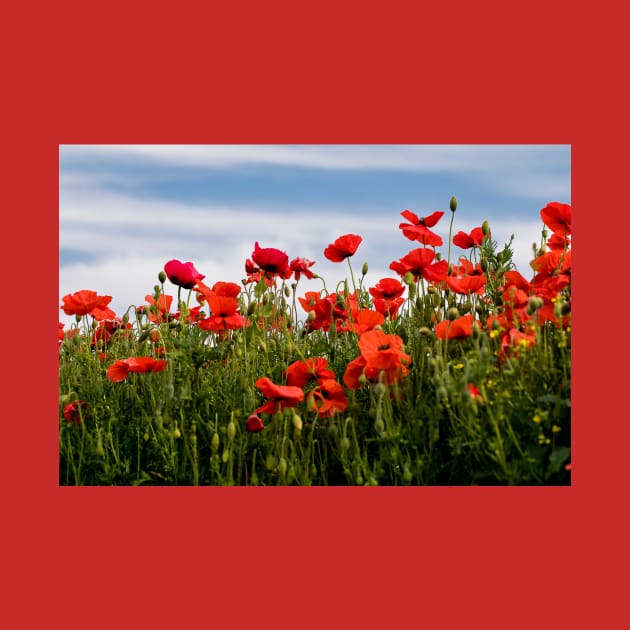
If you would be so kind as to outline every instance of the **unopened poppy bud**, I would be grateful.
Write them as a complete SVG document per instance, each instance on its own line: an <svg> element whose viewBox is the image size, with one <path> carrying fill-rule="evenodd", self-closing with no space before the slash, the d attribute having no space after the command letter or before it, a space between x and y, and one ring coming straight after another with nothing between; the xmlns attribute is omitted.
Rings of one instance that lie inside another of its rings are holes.
<svg viewBox="0 0 630 630"><path fill-rule="evenodd" d="M310 310L307 317L307 322L309 323L313 322L316 318L316 314L314 310Z"/></svg>
<svg viewBox="0 0 630 630"><path fill-rule="evenodd" d="M266 344L262 339L259 343L259 347L262 352L266 353L267 351L267 346Z"/></svg>
<svg viewBox="0 0 630 630"><path fill-rule="evenodd" d="M490 229L489 222L486 220L484 220L481 227L483 235L486 236L490 235Z"/></svg>
<svg viewBox="0 0 630 630"><path fill-rule="evenodd" d="M181 438L181 432L177 426L178 425L176 425L172 433L174 439L178 439Z"/></svg>
<svg viewBox="0 0 630 630"><path fill-rule="evenodd" d="M214 434L211 440L211 446L213 451L215 451L219 448L220 438L218 433L214 433Z"/></svg>
<svg viewBox="0 0 630 630"><path fill-rule="evenodd" d="M360 386L364 386L367 384L368 380L365 374L363 372L357 379Z"/></svg>
<svg viewBox="0 0 630 630"><path fill-rule="evenodd" d="M251 302L248 306L247 311L246 311L248 316L250 316L253 314L256 307L256 303L255 302Z"/></svg>
<svg viewBox="0 0 630 630"><path fill-rule="evenodd" d="M284 289L284 295L287 297L285 298L289 298L291 294L291 292L288 286L285 286Z"/></svg>
<svg viewBox="0 0 630 630"><path fill-rule="evenodd" d="M375 394L380 398L381 397L385 394L387 389L385 385L380 382L375 384L374 389Z"/></svg>
<svg viewBox="0 0 630 630"><path fill-rule="evenodd" d="M431 335L432 332L428 327L424 326L419 329L419 334L422 336L427 336Z"/></svg>
<svg viewBox="0 0 630 630"><path fill-rule="evenodd" d="M440 252L437 252L435 256L435 257L436 262L440 262L438 261L442 260L442 256Z"/></svg>
<svg viewBox="0 0 630 630"><path fill-rule="evenodd" d="M288 466L285 458L284 457L280 457L277 468L278 473L282 476L286 474Z"/></svg>
<svg viewBox="0 0 630 630"><path fill-rule="evenodd" d="M160 285L154 285L154 294L155 296L159 296L161 292L161 288Z"/></svg>
<svg viewBox="0 0 630 630"><path fill-rule="evenodd" d="M231 441L235 438L236 428L234 423L231 419L227 427L227 436L229 441Z"/></svg>
<svg viewBox="0 0 630 630"><path fill-rule="evenodd" d="M407 271L402 278L402 281L406 284L410 286L410 285L415 284L414 276L411 271Z"/></svg>
<svg viewBox="0 0 630 630"><path fill-rule="evenodd" d="M123 324L127 324L129 321L129 315L127 312L123 314L122 319Z"/></svg>
<svg viewBox="0 0 630 630"><path fill-rule="evenodd" d="M350 449L351 445L351 440L347 437L345 436L341 438L340 442L340 446L341 450L345 451Z"/></svg>
<svg viewBox="0 0 630 630"><path fill-rule="evenodd" d="M450 204L449 204L451 212L455 212L457 208L457 200L455 196L452 196L450 200Z"/></svg>
<svg viewBox="0 0 630 630"><path fill-rule="evenodd" d="M542 235L543 239L547 239L548 235L548 231L547 230L543 228L542 233Z"/></svg>
<svg viewBox="0 0 630 630"><path fill-rule="evenodd" d="M308 412L312 412L316 410L316 404L313 396L309 396L307 399L306 405Z"/></svg>
<svg viewBox="0 0 630 630"><path fill-rule="evenodd" d="M167 276L165 272L164 271L160 271L158 275L158 278L161 284L163 284L166 282Z"/></svg>
<svg viewBox="0 0 630 630"><path fill-rule="evenodd" d="M460 314L458 309L456 307L452 307L448 309L447 314L447 319L451 321L453 321L458 318Z"/></svg>
<svg viewBox="0 0 630 630"><path fill-rule="evenodd" d="M362 267L362 275L364 276L367 274L368 270L368 262L365 262Z"/></svg>
<svg viewBox="0 0 630 630"><path fill-rule="evenodd" d="M295 413L293 415L292 421L293 419L293 424L296 430L301 431L303 427L303 422L299 414Z"/></svg>

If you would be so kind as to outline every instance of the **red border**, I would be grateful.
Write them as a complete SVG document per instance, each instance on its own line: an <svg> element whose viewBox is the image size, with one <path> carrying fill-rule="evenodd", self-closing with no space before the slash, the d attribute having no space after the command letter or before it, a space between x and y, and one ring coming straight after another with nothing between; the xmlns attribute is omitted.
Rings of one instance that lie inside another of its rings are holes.
<svg viewBox="0 0 630 630"><path fill-rule="evenodd" d="M589 108L584 81L601 82L615 75L572 45L566 22L576 9L545 8L544 19L531 12L496 26L473 26L480 10L452 6L413 14L404 9L314 5L298 14L293 3L281 11L266 3L197 11L134 5L87 10L79 3L6 10L3 58L20 60L7 71L7 176L5 216L14 221L6 255L5 310L15 323L5 328L5 363L11 376L3 422L3 492L6 559L2 612L10 627L37 627L39 615L68 627L188 627L197 622L235 627L368 627L503 628L558 627L579 621L595 627L618 627L622 584L609 574L617 556L627 553L627 520L613 488L622 477L623 412L612 401L624 383L614 367L619 346L589 348L589 326L608 312L614 334L614 298L590 294L601 275L587 262L586 237L600 217L611 228L624 201L620 189L597 184L614 173L625 179L599 148L601 137L613 137L621 105L619 94ZM72 143L571 143L573 147L573 202L579 253L575 258L574 435L574 484L572 488L251 489L174 489L57 488L56 440L57 392L56 367L58 145ZM584 70L598 66L597 78Z"/></svg>

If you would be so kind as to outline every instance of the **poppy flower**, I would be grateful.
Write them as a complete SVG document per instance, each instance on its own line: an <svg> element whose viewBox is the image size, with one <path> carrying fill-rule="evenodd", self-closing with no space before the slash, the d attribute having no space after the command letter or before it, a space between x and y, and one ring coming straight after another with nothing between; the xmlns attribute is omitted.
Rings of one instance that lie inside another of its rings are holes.
<svg viewBox="0 0 630 630"><path fill-rule="evenodd" d="M365 358L367 366L386 371L401 368L407 374L407 366L411 364L411 357L403 352L403 341L399 336L392 334L387 334L379 330L374 330L363 333L360 337L358 343L362 356Z"/></svg>
<svg viewBox="0 0 630 630"><path fill-rule="evenodd" d="M168 278L172 283L185 289L192 289L197 281L205 278L205 275L199 273L194 266L192 262L183 263L178 260L172 260L165 263L164 270Z"/></svg>
<svg viewBox="0 0 630 630"><path fill-rule="evenodd" d="M284 252L275 248L261 248L258 242L255 242L255 247L252 253L252 258L255 264L258 265L259 269L269 274L276 274L284 278L290 277L291 271L289 265L288 255ZM246 272L247 270L247 262L246 264Z"/></svg>
<svg viewBox="0 0 630 630"><path fill-rule="evenodd" d="M425 247L412 250L402 258L390 264L390 268L401 276L404 276L407 272L411 272L416 280L422 277L431 282L440 282L446 278L448 271L448 264L446 260L433 263L435 256L435 251Z"/></svg>
<svg viewBox="0 0 630 630"><path fill-rule="evenodd" d="M318 382L318 386L308 394L308 398L312 403L317 414L321 418L327 418L332 417L335 413L340 413L346 410L348 406L348 401L342 386L335 379L325 379Z"/></svg>
<svg viewBox="0 0 630 630"><path fill-rule="evenodd" d="M202 330L218 332L228 330L236 330L245 326L246 321L244 317L238 313L238 301L233 297L215 295L208 298L208 304L212 314L211 316L198 321L197 324Z"/></svg>
<svg viewBox="0 0 630 630"><path fill-rule="evenodd" d="M481 227L476 227L468 234L462 231L457 232L452 239L453 244L463 249L469 249L475 247L481 247L484 239L484 235Z"/></svg>
<svg viewBox="0 0 630 630"><path fill-rule="evenodd" d="M345 259L354 255L359 246L362 241L362 237L354 234L346 234L338 238L332 243L328 245L324 251L324 256L329 260L333 262L341 262Z"/></svg>
<svg viewBox="0 0 630 630"><path fill-rule="evenodd" d="M156 323L161 323L170 321L173 317L170 312L171 304L172 306L173 297L165 294L160 294L158 297L157 302L152 295L145 295L145 299L150 305L149 309L143 306L138 309L139 312L148 312L148 315L151 322Z"/></svg>
<svg viewBox="0 0 630 630"><path fill-rule="evenodd" d="M305 258L294 258L290 263L290 268L294 273L296 281L300 281L301 274L303 274L309 279L313 279L313 272L309 268L315 264L315 262Z"/></svg>
<svg viewBox="0 0 630 630"><path fill-rule="evenodd" d="M255 410L255 413L266 413L272 415L286 408L294 407L302 401L304 396L304 392L301 388L294 386L282 386L274 384L268 377L262 377L257 380L255 384L265 397L269 399L265 404Z"/></svg>
<svg viewBox="0 0 630 630"><path fill-rule="evenodd" d="M404 298L400 297L396 297L398 298L386 299L373 298L374 309L385 317L389 317L392 320L396 319L398 311L404 302Z"/></svg>
<svg viewBox="0 0 630 630"><path fill-rule="evenodd" d="M66 421L72 423L80 424L85 417L88 407L87 403L79 399L78 399L64 406L63 414Z"/></svg>
<svg viewBox="0 0 630 630"><path fill-rule="evenodd" d="M556 251L563 251L569 248L571 243L571 240L569 236L563 236L556 233L553 233L551 237L547 241L547 245L551 250Z"/></svg>
<svg viewBox="0 0 630 630"><path fill-rule="evenodd" d="M65 335L63 328L64 328L65 324L59 322L58 335L59 346L64 341Z"/></svg>
<svg viewBox="0 0 630 630"><path fill-rule="evenodd" d="M310 358L293 362L286 370L286 378L288 386L294 386L302 388L311 380L321 380L334 379L335 375L333 371L328 368L328 364L327 359L320 357Z"/></svg>
<svg viewBox="0 0 630 630"><path fill-rule="evenodd" d="M60 307L66 315L72 315L83 316L88 314L93 316L97 320L112 319L116 316L115 312L106 306L112 301L112 296L99 296L96 292L89 290L82 290L72 294L68 294L62 298L64 304Z"/></svg>
<svg viewBox="0 0 630 630"><path fill-rule="evenodd" d="M545 207L540 210L540 214L543 221L556 235L563 236L571 234L571 205L557 202L550 202Z"/></svg>
<svg viewBox="0 0 630 630"><path fill-rule="evenodd" d="M246 421L245 425L248 432L253 433L263 430L265 426L262 420L258 415L254 413L249 416Z"/></svg>
<svg viewBox="0 0 630 630"><path fill-rule="evenodd" d="M414 213L409 210L405 210L400 214L411 223L401 223L398 228L402 230L404 236L411 240L418 241L428 246L439 246L443 244L443 239L428 228L435 226L444 213L443 211L437 211L425 217L420 218Z"/></svg>
<svg viewBox="0 0 630 630"><path fill-rule="evenodd" d="M374 298L387 299L397 298L397 297L401 296L404 291L405 287L399 280L392 278L384 278L379 280L374 287L369 288L369 292Z"/></svg>
<svg viewBox="0 0 630 630"><path fill-rule="evenodd" d="M147 356L142 357L132 357L122 360L115 361L107 370L106 375L109 380L113 382L120 382L126 379L129 373L161 372L166 368L167 360L157 360Z"/></svg>
<svg viewBox="0 0 630 630"><path fill-rule="evenodd" d="M348 324L349 330L359 335L383 324L388 313L379 312L378 310L365 309L361 309ZM386 302L385 300L381 300L382 303ZM375 300L376 303L379 300Z"/></svg>
<svg viewBox="0 0 630 630"><path fill-rule="evenodd" d="M485 275L469 275L460 277L450 276L446 277L446 282L450 289L456 293L469 295L473 293L479 294L483 294L486 281Z"/></svg>
<svg viewBox="0 0 630 630"><path fill-rule="evenodd" d="M435 333L437 337L443 340L449 339L461 339L466 338L472 335L472 328L474 316L472 314L468 314L456 319L452 321L446 320L439 322L435 327Z"/></svg>

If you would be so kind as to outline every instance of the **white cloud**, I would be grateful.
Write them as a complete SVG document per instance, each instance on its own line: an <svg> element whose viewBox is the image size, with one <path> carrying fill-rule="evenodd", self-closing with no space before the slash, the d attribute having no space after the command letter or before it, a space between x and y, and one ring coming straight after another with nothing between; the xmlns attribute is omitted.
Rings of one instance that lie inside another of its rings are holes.
<svg viewBox="0 0 630 630"><path fill-rule="evenodd" d="M79 164L83 161L100 157L121 160L146 161L150 163L184 167L227 168L243 165L260 165L293 166L321 169L377 169L432 173L453 173L471 176L501 192L529 198L545 193L550 199L568 201L570 196L570 183L566 171L570 154L570 145L60 145L60 156Z"/></svg>

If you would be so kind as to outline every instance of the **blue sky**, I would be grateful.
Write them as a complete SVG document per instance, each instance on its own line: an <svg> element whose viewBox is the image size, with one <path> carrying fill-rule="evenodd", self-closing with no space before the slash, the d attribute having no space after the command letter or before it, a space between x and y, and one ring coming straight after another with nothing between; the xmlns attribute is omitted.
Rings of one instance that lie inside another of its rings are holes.
<svg viewBox="0 0 630 630"><path fill-rule="evenodd" d="M540 240L540 209L550 201L571 203L571 145L60 145L59 244L59 295L90 289L113 297L110 307L120 315L132 304L140 305L156 283L158 273L169 259L192 261L210 286L218 280L238 282L244 277L244 263L258 240L261 247L281 248L292 258L299 256L317 261L312 269L325 278L329 289L348 275L347 264L335 264L324 259L323 249L342 233L358 233L364 239L352 261L356 275L367 260L369 286L384 277L397 277L388 264L420 245L406 239L398 228L403 210L408 209L423 217L439 209L446 213L434 229L447 243L450 218L449 201L453 194L459 199L452 232L469 231L488 219L494 239L501 245L514 233L515 263L524 276L531 278L532 242ZM297 294L321 289L321 281L302 279ZM464 252L453 246L451 260ZM70 322L61 310L59 321Z"/></svg>

